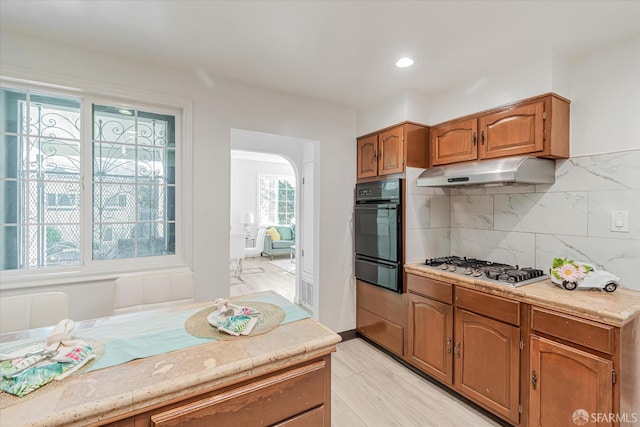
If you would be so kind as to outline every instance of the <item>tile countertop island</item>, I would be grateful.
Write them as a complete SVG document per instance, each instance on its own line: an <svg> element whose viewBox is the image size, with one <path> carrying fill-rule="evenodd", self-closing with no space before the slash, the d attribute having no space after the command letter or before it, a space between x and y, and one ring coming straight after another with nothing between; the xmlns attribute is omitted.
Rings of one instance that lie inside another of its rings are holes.
<svg viewBox="0 0 640 427"><path fill-rule="evenodd" d="M404 269L407 273L442 281L469 289L473 289L494 295L507 297L517 301L555 310L614 326L620 327L640 315L640 292L619 288L611 294L598 289L590 290L578 290L568 291L552 283L550 279L540 281L520 287L496 284L484 280L427 267L422 264L407 264Z"/></svg>
<svg viewBox="0 0 640 427"><path fill-rule="evenodd" d="M118 426L156 425L161 426L177 425L186 417L209 426L211 420L222 421L233 419L244 425L252 425L252 421L243 424L241 418L250 412L261 419L281 416L272 408L297 406L303 420L309 417L318 425L330 425L330 357L341 337L313 319L308 318L280 325L271 331L259 335L211 342L73 376L46 390L47 385L27 396L24 401L0 410L0 426L77 426L112 424ZM184 310L210 306L211 302L187 305ZM256 408L261 401L263 405L260 410L246 411L244 405L248 402ZM223 411L222 418L202 419L219 413ZM288 396L288 401L279 406L277 399ZM304 391L309 388L317 391L313 397ZM33 331L26 331L28 336L33 336Z"/></svg>

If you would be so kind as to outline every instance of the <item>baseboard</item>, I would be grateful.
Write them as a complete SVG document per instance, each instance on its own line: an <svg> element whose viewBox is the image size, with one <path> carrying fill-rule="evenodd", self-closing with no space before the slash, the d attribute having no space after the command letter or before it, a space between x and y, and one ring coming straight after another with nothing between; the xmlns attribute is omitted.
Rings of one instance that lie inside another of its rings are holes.
<svg viewBox="0 0 640 427"><path fill-rule="evenodd" d="M343 342L353 339L357 338L358 337L357 333L355 329L351 329L353 330L350 330L338 333L341 337Z"/></svg>

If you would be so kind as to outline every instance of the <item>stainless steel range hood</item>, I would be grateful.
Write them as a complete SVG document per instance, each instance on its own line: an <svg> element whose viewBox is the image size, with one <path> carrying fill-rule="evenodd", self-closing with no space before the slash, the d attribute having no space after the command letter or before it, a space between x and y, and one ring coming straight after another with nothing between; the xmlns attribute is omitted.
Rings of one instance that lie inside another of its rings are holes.
<svg viewBox="0 0 640 427"><path fill-rule="evenodd" d="M417 179L417 186L438 187L473 185L527 184L552 184L555 180L555 161L551 159L545 159L529 156L520 156L470 162L433 167L425 170Z"/></svg>

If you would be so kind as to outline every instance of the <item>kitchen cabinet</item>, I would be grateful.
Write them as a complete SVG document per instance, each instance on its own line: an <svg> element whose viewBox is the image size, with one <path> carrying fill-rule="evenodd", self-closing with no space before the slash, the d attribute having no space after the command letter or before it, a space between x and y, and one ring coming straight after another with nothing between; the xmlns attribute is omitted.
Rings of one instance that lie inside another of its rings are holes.
<svg viewBox="0 0 640 427"><path fill-rule="evenodd" d="M505 419L518 425L520 414L520 303L462 288L421 276L407 274L408 303L408 333L406 361L463 395Z"/></svg>
<svg viewBox="0 0 640 427"><path fill-rule="evenodd" d="M410 122L406 122L357 138L357 181L378 179L378 177L388 177L395 174L404 174L406 166L426 168L428 164L428 127Z"/></svg>
<svg viewBox="0 0 640 427"><path fill-rule="evenodd" d="M568 425L573 421L574 411L581 408L589 414L607 414L619 411L614 405L615 374L613 356L615 352L616 328L611 326L535 307L532 311L532 322L530 374L530 425L549 426L561 424ZM609 420L602 420L592 425L605 426L613 425Z"/></svg>
<svg viewBox="0 0 640 427"><path fill-rule="evenodd" d="M405 265L409 298L408 311L408 338L405 361L467 398L515 426L543 426L574 425L574 412L582 408L589 418L588 425L629 427L639 422L638 404L640 397L640 296L638 292L620 289L616 293L590 292L571 293L544 280L519 287L490 284L481 279L431 269L418 264ZM452 356L447 353L446 336L451 331L433 319L447 318L448 314L435 315L436 311L445 312L444 307L453 309L453 343ZM441 374L448 356L453 358L452 372L453 383Z"/></svg>
<svg viewBox="0 0 640 427"><path fill-rule="evenodd" d="M132 417L135 427L155 427L233 425L277 425L287 426L310 425L319 426L330 425L328 396L330 395L330 356L322 358L230 387L190 399L165 406ZM238 418L238 411L242 411L242 418Z"/></svg>
<svg viewBox="0 0 640 427"><path fill-rule="evenodd" d="M457 391L496 413L501 415L514 422L519 422L519 399L520 331L518 327L501 322L460 309L456 309L455 313L454 384Z"/></svg>
<svg viewBox="0 0 640 427"><path fill-rule="evenodd" d="M397 356L403 357L404 352L405 318L406 314L405 301L403 295L362 281L356 280L356 331L361 335L375 342Z"/></svg>
<svg viewBox="0 0 640 427"><path fill-rule="evenodd" d="M472 160L478 160L520 155L528 155L551 158L569 158L569 101L554 94L547 94L542 96L531 98L481 113L475 114L434 126L431 130L430 149L432 166Z"/></svg>
<svg viewBox="0 0 640 427"><path fill-rule="evenodd" d="M550 340L533 335L531 339L531 364L530 425L541 426L572 425L575 410L584 409L590 418L592 414L609 414L613 412L612 405L613 400L612 361ZM611 422L597 422L596 426L612 426Z"/></svg>
<svg viewBox="0 0 640 427"><path fill-rule="evenodd" d="M446 124L433 127L431 131L431 165L433 166L464 161L476 160L478 158L477 141L477 136L478 120L475 118L466 118L461 120L457 120Z"/></svg>
<svg viewBox="0 0 640 427"><path fill-rule="evenodd" d="M407 286L409 291L408 324L408 343L407 358L410 363L444 383L449 385L453 385L453 325L452 286L447 284L413 275L407 275Z"/></svg>

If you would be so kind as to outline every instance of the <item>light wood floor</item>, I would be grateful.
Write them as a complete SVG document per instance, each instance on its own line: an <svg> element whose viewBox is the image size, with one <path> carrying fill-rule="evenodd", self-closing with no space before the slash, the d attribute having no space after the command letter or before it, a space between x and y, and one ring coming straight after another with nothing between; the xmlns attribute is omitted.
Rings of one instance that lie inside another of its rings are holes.
<svg viewBox="0 0 640 427"><path fill-rule="evenodd" d="M471 427L496 426L501 425L408 369L362 339L353 339L337 344L337 350L332 357L332 427L384 427L388 426L417 427L428 427L467 426Z"/></svg>
<svg viewBox="0 0 640 427"><path fill-rule="evenodd" d="M295 290L295 275L291 274L280 268L270 263L268 257L256 257L254 258L245 258L243 262L243 271L240 275L241 281L230 275L230 296L238 296L261 291L274 290L292 302L294 302ZM289 254L281 257L274 257L274 259L284 260L289 261Z"/></svg>

